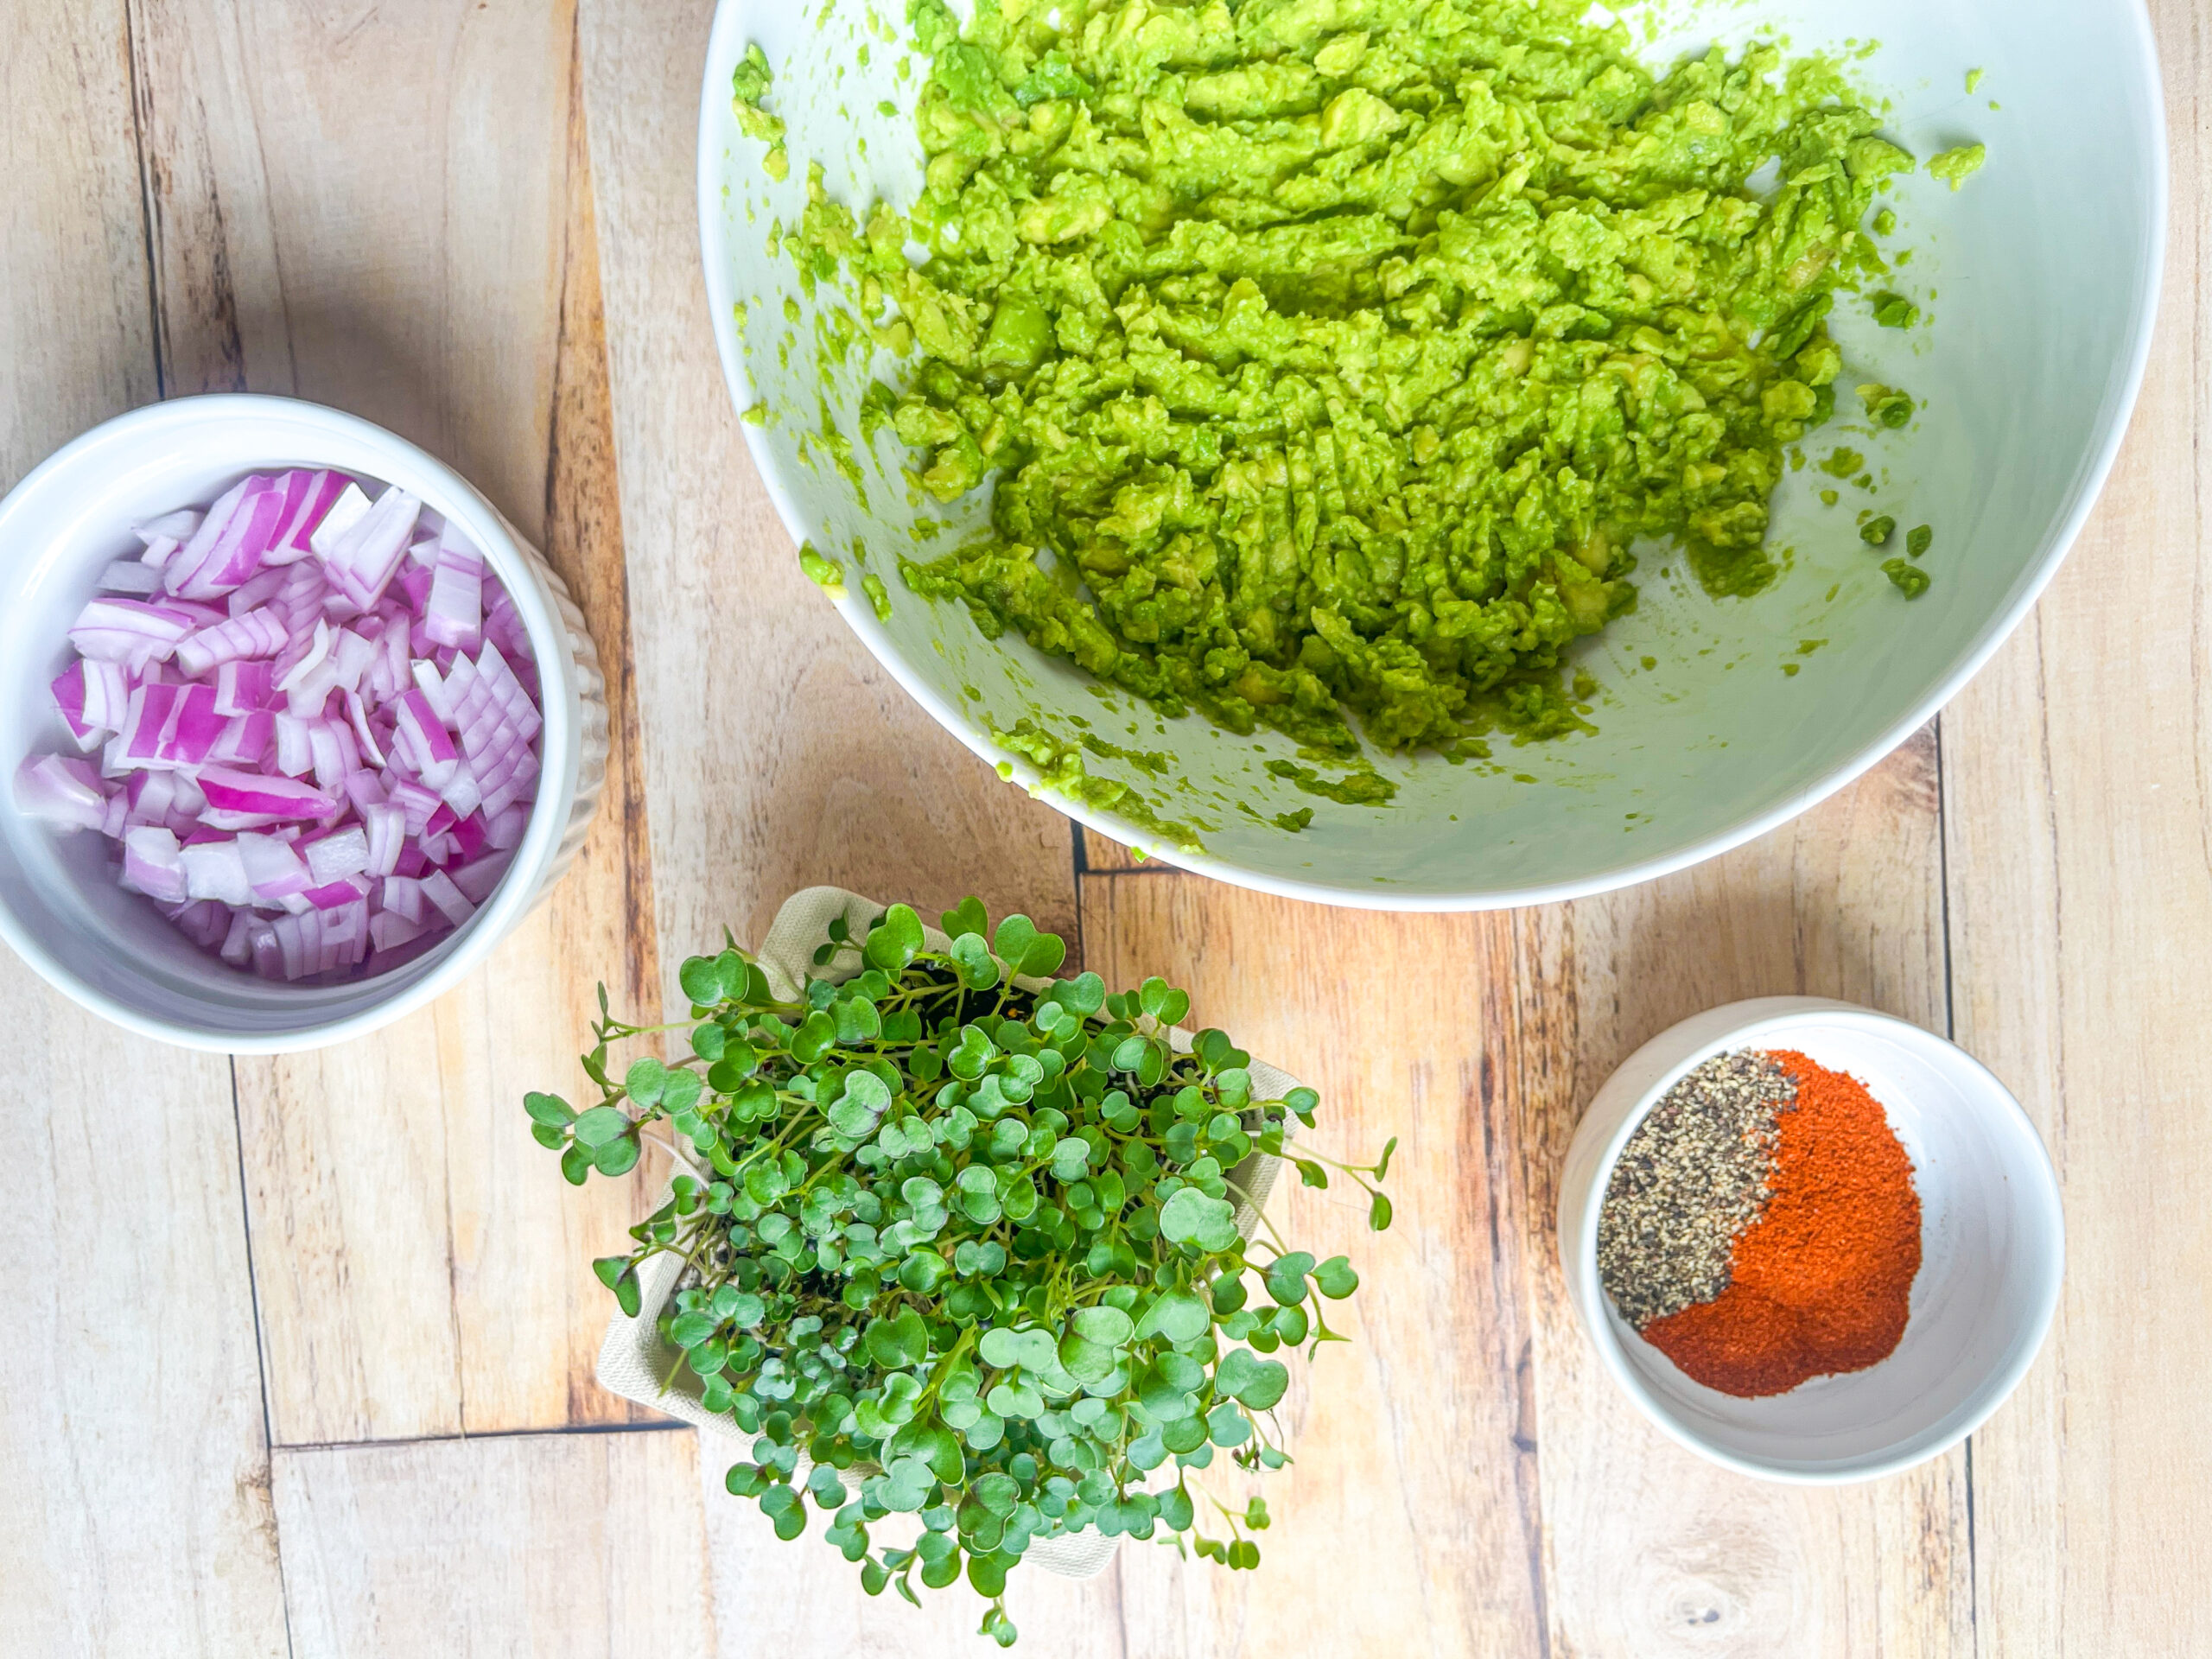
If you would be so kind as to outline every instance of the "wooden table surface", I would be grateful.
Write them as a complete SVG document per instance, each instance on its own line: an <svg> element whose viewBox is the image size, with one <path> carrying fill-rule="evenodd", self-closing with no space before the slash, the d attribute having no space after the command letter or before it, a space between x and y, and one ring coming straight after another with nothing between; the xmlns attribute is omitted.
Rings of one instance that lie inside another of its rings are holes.
<svg viewBox="0 0 2212 1659"><path fill-rule="evenodd" d="M719 1488L727 1456L600 1391L591 1366L608 1305L587 1262L620 1244L628 1192L570 1190L528 1135L522 1092L572 1082L596 979L628 1007L651 1007L688 948L758 931L788 890L820 880L941 906L969 890L1067 931L1109 979L1161 970L1191 986L1198 1014L1319 1085L1339 1148L1401 1136L1395 1230L1376 1241L1334 1194L1289 1193L1291 1224L1320 1254L1353 1248L1367 1276L1352 1334L1286 1402L1300 1460L1274 1480L1262 1571L1233 1575L1137 1545L1088 1585L1017 1573L1009 1604L1035 1655L2158 1655L2212 1652L2210 1029L2212 1026L2212 28L2202 0L2154 0L2174 147L2174 226L2162 322L2133 432L2097 516L2037 613L1943 716L1852 790L1760 842L1663 881L1578 904L1462 918L1353 913L1281 902L1129 861L995 779L904 696L804 580L746 455L715 360L698 271L690 166L706 0L4 0L0 78L0 487L89 424L157 397L216 389L296 392L383 422L454 462L568 575L613 671L617 747L607 808L575 874L466 987L378 1038L302 1058L225 1062L124 1037L0 958L6 1134L0 1169L0 1655L976 1655L976 1599L871 1602L819 1537L788 1547ZM1726 999L1792 991L1866 1001L1955 1036L2019 1091L2058 1160L2069 1216L2070 1275L2055 1334L2015 1399L1967 1446L1907 1476L1837 1491L1752 1484L1675 1450L1617 1398L1572 1321L1549 1243L1554 1179L1580 1108L1618 1058L1675 1019ZM1332 1038L1385 1017L1412 1039L1393 1056L1356 1056Z"/></svg>

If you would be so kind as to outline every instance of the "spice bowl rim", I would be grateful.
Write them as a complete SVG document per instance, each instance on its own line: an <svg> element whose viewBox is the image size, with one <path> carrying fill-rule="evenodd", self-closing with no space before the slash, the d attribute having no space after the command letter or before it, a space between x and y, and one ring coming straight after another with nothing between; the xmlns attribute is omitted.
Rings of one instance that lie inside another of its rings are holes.
<svg viewBox="0 0 2212 1659"><path fill-rule="evenodd" d="M41 977L82 1007L128 1031L190 1049L237 1054L290 1053L320 1048L377 1030L427 1004L465 978L521 923L573 860L604 785L606 747L603 678L569 594L537 551L461 472L416 444L361 416L306 400L264 394L217 393L158 401L111 417L72 439L26 473L0 500L0 593L27 609L38 594L73 582L94 559L93 537L127 538L130 481L158 465L243 474L296 461L337 467L409 489L467 532L508 593L530 638L542 683L539 789L512 865L471 918L423 957L378 975L327 986L253 982L210 958L207 986L180 992L174 974L134 962L94 976L71 962L99 931L72 899L54 899L48 871L19 858L12 842L43 832L15 806L11 782L18 760L44 747L10 689L0 687L0 870L29 897L22 905L0 882L0 938Z"/></svg>
<svg viewBox="0 0 2212 1659"><path fill-rule="evenodd" d="M2063 1212L2056 1172L2041 1137L2012 1091L1980 1061L1946 1037L1906 1020L1844 1001L1812 996L1774 996L1724 1004L1676 1023L1639 1046L1601 1084L1578 1125L1561 1168L1556 1221L1560 1265L1577 1316L1611 1377L1643 1416L1679 1445L1714 1464L1754 1478L1797 1485L1842 1485L1886 1477L1941 1455L1983 1425L2018 1386L2041 1351L2057 1312L2064 1271ZM1908 1436L1892 1450L1857 1455L1827 1466L1766 1460L1715 1443L1679 1417L1630 1361L1599 1276L1596 1242L1605 1193L1628 1141L1669 1090L1696 1066L1720 1053L1771 1044L1790 1028L1816 1021L1901 1041L1956 1077L1982 1110L2009 1121L2035 1151L2022 1161L2033 1191L2018 1192L2013 1202L2035 1217L2034 1296L2006 1353L1937 1430Z"/></svg>

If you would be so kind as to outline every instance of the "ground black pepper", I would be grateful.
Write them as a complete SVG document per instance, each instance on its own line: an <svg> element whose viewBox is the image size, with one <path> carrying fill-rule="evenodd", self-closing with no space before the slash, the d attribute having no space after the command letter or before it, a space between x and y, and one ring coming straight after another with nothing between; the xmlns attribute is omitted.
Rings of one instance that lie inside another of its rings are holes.
<svg viewBox="0 0 2212 1659"><path fill-rule="evenodd" d="M1671 1089L1631 1136L1616 1165L1599 1216L1598 1258L1602 1284L1624 1319L1639 1329L1692 1306L1713 1300L1729 1287L1733 1243L1764 1211L1779 1135L1776 1118L1796 1099L1796 1085L1789 1073L1769 1054L1748 1050L1715 1057L1699 1065Z"/></svg>

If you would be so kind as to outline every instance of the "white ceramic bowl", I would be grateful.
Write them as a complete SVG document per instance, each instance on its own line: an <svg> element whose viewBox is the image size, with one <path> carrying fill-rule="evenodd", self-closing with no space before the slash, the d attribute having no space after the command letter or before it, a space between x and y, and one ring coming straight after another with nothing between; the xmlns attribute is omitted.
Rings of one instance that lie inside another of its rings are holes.
<svg viewBox="0 0 2212 1659"><path fill-rule="evenodd" d="M291 467L332 467L404 486L462 528L505 586L529 632L544 691L540 791L511 871L469 921L423 955L385 974L339 985L296 985L264 981L198 950L143 899L118 888L99 835L60 835L16 810L11 786L0 787L0 936L56 988L119 1025L173 1043L224 1052L275 1052L311 1048L361 1034L397 1019L448 989L491 952L571 861L599 801L608 749L604 687L594 646L564 584L481 494L449 467L401 438L357 417L308 403L272 397L219 395L172 400L124 415L82 435L35 469L0 504L0 786L31 753L74 753L53 709L48 685L71 657L66 633L107 562L134 551L133 524L184 505L205 505L245 474Z"/></svg>
<svg viewBox="0 0 2212 1659"><path fill-rule="evenodd" d="M1562 1168L1557 1228L1561 1263L1573 1304L1609 1372L1638 1408L1669 1436L1710 1459L1754 1477L1808 1484L1839 1484L1890 1473L1942 1452L1981 1424L2019 1382L2042 1344L2056 1310L2063 1270L2063 1216L2055 1172L2032 1124L2003 1084L1960 1048L1908 1022L1843 1002L1783 996L1726 1005L1686 1020L1644 1044L1601 1088L1579 1126ZM1923 1216L1923 1257L1904 1338L1890 1357L1859 1373L1816 1378L1781 1396L1741 1400L1693 1382L1618 1315L1601 1287L1596 1257L1599 1211L1618 1157L1644 1116L1682 1076L1711 1056L1745 1048L1791 1049L1859 1079L1881 1103L1913 1164Z"/></svg>
<svg viewBox="0 0 2212 1659"><path fill-rule="evenodd" d="M861 435L860 396L871 377L899 378L893 359L825 365L791 260L766 255L770 222L798 220L812 161L840 200L912 206L919 186L904 51L871 35L866 4L813 0L721 0L708 55L697 165L706 280L726 374L741 408L762 401L777 418L746 431L786 527L845 562L855 584L839 607L856 634L933 716L982 757L1033 785L1036 768L1000 749L990 731L1031 716L1071 741L1080 715L1130 749L1167 752L1197 792L1172 791L1125 760L1084 757L1090 770L1148 791L1167 817L1205 819L1203 854L1177 852L1111 812L1054 801L1102 832L1216 878L1301 898L1389 909L1469 909L1548 901L1619 887L1693 863L1764 832L1849 782L1928 719L1992 653L2046 585L2094 502L2126 421L2147 351L2165 232L2166 156L2158 74L2141 0L1688 0L1645 54L1656 64L1712 40L1733 45L1770 25L1801 52L1878 41L1859 73L1893 104L1889 129L1921 157L1971 138L1987 142L1988 165L1955 195L1923 173L1893 198L1916 259L1896 280L1932 310L1934 325L1907 333L1876 328L1864 303L1837 307L1847 381L1903 385L1926 404L1911 430L1870 439L1830 426L1811 449L1854 444L1890 475L1878 510L1936 528L1932 592L1906 605L1858 540L1850 511L1817 504L1826 477L1808 467L1778 493L1773 542L1796 552L1783 581L1753 601L1711 601L1687 582L1680 558L1644 557L1640 607L1579 651L1602 690L1593 735L1502 751L1502 767L1383 760L1401 793L1383 810L1315 800L1262 769L1295 747L1278 736L1233 741L1196 717L1161 723L1141 706L1103 719L1087 677L1014 638L987 641L961 606L928 604L905 591L895 563L913 518L895 434ZM789 124L790 177L772 183L731 113L731 71L756 40L776 68L772 106ZM820 450L823 391L830 413L855 447L869 505ZM1294 836L1236 810L1242 801L1272 815L1312 806L1312 828ZM886 584L893 610L881 622L858 589L856 563Z"/></svg>

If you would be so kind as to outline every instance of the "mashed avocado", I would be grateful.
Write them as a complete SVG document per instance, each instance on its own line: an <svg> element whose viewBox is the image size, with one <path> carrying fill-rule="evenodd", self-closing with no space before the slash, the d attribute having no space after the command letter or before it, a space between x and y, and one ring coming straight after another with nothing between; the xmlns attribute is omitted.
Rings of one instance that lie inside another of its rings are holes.
<svg viewBox="0 0 2212 1659"><path fill-rule="evenodd" d="M981 0L965 33L938 0L913 0L915 31L934 63L917 113L927 187L910 220L880 205L864 226L817 188L800 233L802 279L854 270L882 342L917 353L904 387L875 398L916 458L915 484L946 502L995 480L990 536L904 573L916 592L968 602L988 632L1005 627L1173 713L1194 707L1236 733L1272 725L1323 758L1357 754L1348 714L1383 748L1441 747L1495 726L1541 736L1578 723L1559 673L1563 649L1633 605L1631 547L1646 537L1682 546L1708 592L1748 595L1775 575L1764 534L1786 448L1831 413L1841 357L1825 327L1834 290L1885 269L1861 224L1885 179L1913 168L1832 64L1758 44L1732 60L1718 50L1655 77L1634 60L1626 29L1588 23L1585 0Z"/></svg>

